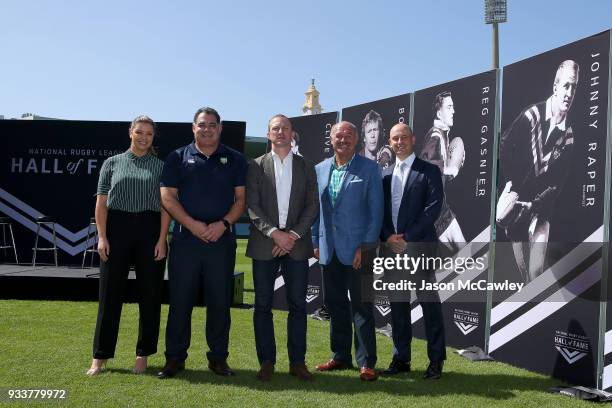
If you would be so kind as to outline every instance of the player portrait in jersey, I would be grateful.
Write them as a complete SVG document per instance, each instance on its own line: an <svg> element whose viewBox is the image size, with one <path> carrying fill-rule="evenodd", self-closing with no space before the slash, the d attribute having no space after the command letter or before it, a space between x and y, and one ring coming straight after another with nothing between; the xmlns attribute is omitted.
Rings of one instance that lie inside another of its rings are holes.
<svg viewBox="0 0 612 408"><path fill-rule="evenodd" d="M454 122L455 108L451 92L443 91L435 95L432 108L433 120L432 126L424 137L423 145L420 153L420 157L438 166L443 177L444 190L456 178L465 162L465 148L462 138L458 136L452 136L451 132ZM447 247L450 251L455 252L465 245L464 235L455 215L445 197L440 215L435 225L439 241Z"/></svg>
<svg viewBox="0 0 612 408"><path fill-rule="evenodd" d="M574 144L573 130L568 115L575 96L579 78L579 66L574 60L565 60L558 65L549 97L543 101L529 105L517 116L509 127L502 134L500 148L500 192L496 207L496 223L511 242L517 266L525 281L529 283L543 272L547 245L550 236L551 222L556 206L556 201L565 183L569 171L572 167Z"/></svg>
<svg viewBox="0 0 612 408"><path fill-rule="evenodd" d="M383 120L380 114L373 110L369 110L362 121L361 134L362 149L360 151L360 155L370 159L376 161L382 170L393 164L395 160L395 156L389 145L386 144L387 138L385 135L385 130Z"/></svg>

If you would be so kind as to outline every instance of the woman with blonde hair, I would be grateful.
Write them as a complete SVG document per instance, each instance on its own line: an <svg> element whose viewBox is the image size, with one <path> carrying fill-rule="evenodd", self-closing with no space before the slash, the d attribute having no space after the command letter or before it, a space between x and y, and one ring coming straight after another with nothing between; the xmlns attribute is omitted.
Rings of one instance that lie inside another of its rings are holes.
<svg viewBox="0 0 612 408"><path fill-rule="evenodd" d="M161 207L159 186L163 163L156 155L152 146L155 133L155 123L148 116L138 116L133 120L129 129L130 147L126 152L108 158L102 166L99 177L95 213L98 236L98 252L100 256L100 276L99 307L93 345L93 361L87 374L91 376L97 375L104 369L107 359L114 357L122 306L123 293L127 283L130 265L134 265L136 276L136 288L140 314L135 366L132 371L138 375L147 369L147 356L156 353L159 331L162 287L167 249L166 240L170 218L169 214Z"/></svg>

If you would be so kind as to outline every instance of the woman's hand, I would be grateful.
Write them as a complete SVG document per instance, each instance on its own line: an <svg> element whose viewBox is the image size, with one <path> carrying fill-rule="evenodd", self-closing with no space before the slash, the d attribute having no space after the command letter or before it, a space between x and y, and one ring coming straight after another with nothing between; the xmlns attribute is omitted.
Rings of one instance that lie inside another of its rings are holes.
<svg viewBox="0 0 612 408"><path fill-rule="evenodd" d="M156 244L154 250L154 259L155 261L159 261L165 258L166 256L167 250L166 241L164 238L163 240L159 240Z"/></svg>
<svg viewBox="0 0 612 408"><path fill-rule="evenodd" d="M110 252L110 247L109 243L107 239L103 237L98 237L98 243L97 250L99 255L102 260L103 261L107 263Z"/></svg>

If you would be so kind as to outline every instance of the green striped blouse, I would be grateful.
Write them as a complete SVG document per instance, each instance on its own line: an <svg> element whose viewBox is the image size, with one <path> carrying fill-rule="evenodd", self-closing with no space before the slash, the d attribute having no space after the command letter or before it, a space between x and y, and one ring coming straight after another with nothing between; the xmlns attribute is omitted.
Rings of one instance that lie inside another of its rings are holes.
<svg viewBox="0 0 612 408"><path fill-rule="evenodd" d="M97 195L108 195L107 204L108 209L119 210L134 213L146 211L160 211L160 179L164 162L152 154L139 157L129 151L110 157L104 162L99 175Z"/></svg>

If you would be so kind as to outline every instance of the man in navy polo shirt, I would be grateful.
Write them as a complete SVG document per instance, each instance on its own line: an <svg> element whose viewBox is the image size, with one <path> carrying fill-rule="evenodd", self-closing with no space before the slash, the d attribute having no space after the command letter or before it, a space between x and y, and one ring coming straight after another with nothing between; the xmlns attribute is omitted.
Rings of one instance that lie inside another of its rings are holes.
<svg viewBox="0 0 612 408"><path fill-rule="evenodd" d="M235 237L230 228L245 210L245 191L247 163L242 154L220 143L221 124L218 112L210 107L202 107L195 113L192 128L194 135L194 142L171 153L166 159L161 180L161 194L163 206L176 220L169 257L169 291L170 305L166 333L166 364L158 374L159 379L171 377L183 369L190 343L191 325L191 314L199 288L203 285L207 306L206 337L209 348L207 355L210 370L219 375L226 376L235 375L227 363L233 276L236 244Z"/></svg>

